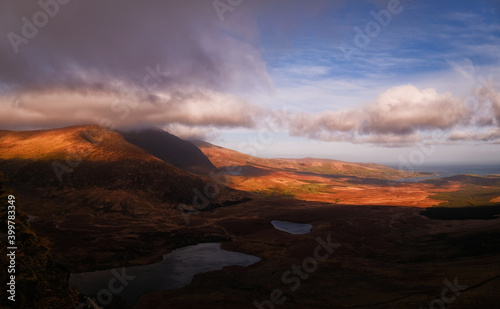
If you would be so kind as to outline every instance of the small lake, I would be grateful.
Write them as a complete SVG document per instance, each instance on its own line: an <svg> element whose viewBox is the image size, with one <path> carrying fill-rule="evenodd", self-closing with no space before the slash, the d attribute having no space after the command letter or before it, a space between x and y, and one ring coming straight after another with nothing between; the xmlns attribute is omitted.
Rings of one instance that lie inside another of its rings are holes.
<svg viewBox="0 0 500 309"><path fill-rule="evenodd" d="M121 291L117 295L125 299L129 305L133 305L141 295L155 291L175 289L185 286L191 283L193 277L197 274L214 270L219 270L226 266L232 266L234 265L246 267L260 261L259 257L248 255L241 253L222 250L219 243L204 243L177 249L170 253L163 256L163 261L158 263L141 266L126 267L124 273L127 276L135 276L135 278L127 282L127 286ZM108 289L108 285L111 279L115 278L115 274L122 274L122 268L116 268L113 273L112 269L108 270L74 274L70 274L69 284L74 287L80 292L87 295L97 295L101 289ZM117 290L120 286L120 280L113 280L113 285Z"/></svg>
<svg viewBox="0 0 500 309"><path fill-rule="evenodd" d="M288 222L284 221L274 220L271 222L274 227L279 230L293 234L306 234L310 232L313 227L311 224L299 223Z"/></svg>

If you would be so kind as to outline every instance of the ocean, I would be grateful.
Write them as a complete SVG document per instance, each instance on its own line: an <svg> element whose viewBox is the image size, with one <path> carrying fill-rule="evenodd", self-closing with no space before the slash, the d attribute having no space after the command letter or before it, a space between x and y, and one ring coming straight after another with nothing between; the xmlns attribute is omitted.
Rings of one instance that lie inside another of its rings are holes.
<svg viewBox="0 0 500 309"><path fill-rule="evenodd" d="M436 175L425 177L421 177L401 179L398 181L403 182L413 182L421 180L436 178L449 177L457 175L465 174L469 174L482 176L487 175L500 175L500 163L498 164L432 164L417 166L415 167L415 171L422 172L431 172ZM388 164L387 166L398 169L400 165Z"/></svg>

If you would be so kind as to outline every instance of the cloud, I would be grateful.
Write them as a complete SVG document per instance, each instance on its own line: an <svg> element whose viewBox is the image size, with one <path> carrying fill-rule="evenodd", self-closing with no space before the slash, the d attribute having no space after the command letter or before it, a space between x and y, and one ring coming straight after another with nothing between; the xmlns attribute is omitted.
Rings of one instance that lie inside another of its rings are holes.
<svg viewBox="0 0 500 309"><path fill-rule="evenodd" d="M470 118L469 124L478 128L489 127L500 127L500 93L497 89L500 84L496 82L492 79L492 74L487 79L482 77L481 76L480 81L473 91L473 95L469 96L466 101L469 106L473 111Z"/></svg>
<svg viewBox="0 0 500 309"><path fill-rule="evenodd" d="M212 1L193 0L145 1L121 0L70 1L63 5L57 1L33 2L4 1L0 3L0 42L0 105L3 111L0 121L5 129L33 129L98 122L105 118L115 126L180 125L200 128L213 127L252 127L260 110L255 106L230 94L256 91L264 93L273 89L265 62L262 58L260 26L255 18L257 12L276 15L273 26L289 36L300 20L322 13L321 7L331 5L325 0L316 0L306 7L298 1L279 0L271 2L262 0L246 1L224 13L225 19L221 21ZM43 26L32 26L34 19L45 11L39 3L52 3L49 9L52 13ZM21 44L12 44L12 35L23 38ZM315 69L310 74L322 74L321 70ZM279 15L284 10L288 11L286 16ZM295 19L294 27L288 22Z"/></svg>
<svg viewBox="0 0 500 309"><path fill-rule="evenodd" d="M0 43L0 82L13 88L51 87L64 85L71 88L80 87L98 87L112 78L134 84L141 84L145 67L159 65L170 77L164 84L189 84L219 90L234 87L267 86L268 79L265 65L260 58L260 52L255 41L256 37L249 20L243 20L244 26L232 27L236 21L229 20L221 23L211 1L158 1L148 0L139 2L130 0L119 1L115 0L105 1L90 0L86 1L72 1L65 5L60 5L57 14L48 20L47 25L38 29L36 35L26 44L19 45L19 53L16 54L9 40L2 39ZM9 32L23 36L23 16L32 22L34 14L43 9L35 2L4 2L0 18L0 35L5 39Z"/></svg>
<svg viewBox="0 0 500 309"><path fill-rule="evenodd" d="M449 141L470 141L493 142L500 142L500 128L493 128L483 132L460 131L451 133L449 137Z"/></svg>
<svg viewBox="0 0 500 309"><path fill-rule="evenodd" d="M487 90L488 88L487 95L488 98L491 103L492 114L493 114L498 124L500 125L500 93L494 90L493 91L491 87L489 88L485 87Z"/></svg>
<svg viewBox="0 0 500 309"><path fill-rule="evenodd" d="M436 130L446 130L451 129L465 122L470 111L461 100L455 98L449 93L439 93L434 89L425 89L421 90L411 85L404 85L391 88L380 95L375 102L368 103L356 109L347 109L336 111L326 111L316 114L303 113L295 116L291 116L290 125L290 134L297 136L307 136L311 138L329 141L349 141L355 143L364 143L379 144L388 146L405 145L421 141L423 137L418 133Z"/></svg>
<svg viewBox="0 0 500 309"><path fill-rule="evenodd" d="M379 134L366 136L354 141L354 143L359 144L373 144L380 145L386 147L398 147L411 146L423 142L428 139L419 134L416 133L407 135L387 134Z"/></svg>
<svg viewBox="0 0 500 309"><path fill-rule="evenodd" d="M163 88L186 84L218 91L261 89L268 90L272 87L262 55L260 26L255 16L262 14L273 16L273 24L267 31L278 31L288 38L303 20L324 13L323 7L335 5L326 0L313 0L305 6L301 1L278 0L270 1L260 0L244 1L224 12L223 22L212 1L198 0L139 1L129 0L106 0L70 1L62 6L56 0L39 2L57 4L49 7L54 13L42 27L28 28L37 33L26 38L26 20L31 24L39 12L44 12L38 1L4 1L0 3L0 37L4 38L0 42L0 88L11 90L57 87L100 89L107 86L109 80L117 80L135 85L141 85L146 67L159 65L168 76L162 84ZM9 35L24 37L25 42L13 45Z"/></svg>
<svg viewBox="0 0 500 309"><path fill-rule="evenodd" d="M212 126L190 126L179 124L170 124L163 127L164 130L180 138L188 140L212 140L216 139L219 135L216 129Z"/></svg>
<svg viewBox="0 0 500 309"><path fill-rule="evenodd" d="M3 111L0 115L0 122L3 128L8 129L58 127L91 123L111 127L120 128L138 126L164 126L177 124L188 126L241 127L251 127L255 125L254 119L258 118L262 112L260 108L231 95L200 88L178 88L174 91L159 91L140 98L133 95L126 96L123 92L95 91L77 92L64 89L57 89L25 92L19 95L0 98L0 105Z"/></svg>
<svg viewBox="0 0 500 309"><path fill-rule="evenodd" d="M363 133L381 133L408 134L413 133L418 130L443 129L450 128L460 123L467 115L467 109L465 105L462 101L455 98L449 93L438 94L435 89L425 89L421 90L411 85L405 85L392 88L380 95L376 102L368 104L364 107L365 116L364 123L362 130Z"/></svg>
<svg viewBox="0 0 500 309"><path fill-rule="evenodd" d="M291 120L290 133L293 135L306 135L313 136L321 131L336 132L351 132L359 130L361 124L360 121L363 116L362 111L352 110L342 110L340 111L327 111L317 114L302 113L290 116Z"/></svg>
<svg viewBox="0 0 500 309"><path fill-rule="evenodd" d="M104 120L114 126L171 125L227 127L252 127L259 110L256 106L237 98L229 93L257 89L270 89L271 85L258 43L258 28L248 13L238 19L228 18L222 23L211 1L152 1L113 0L105 1L90 0L86 1L71 1L63 6L52 0L50 9L54 13L42 27L35 27L36 34L14 48L7 36L11 34L26 36L26 19L31 23L37 14L44 11L38 2L1 2L0 7L0 36L5 39L0 40L0 105L3 111L0 117L1 128L12 129L46 128L99 122ZM234 8L243 12L254 9L256 4Z"/></svg>
<svg viewBox="0 0 500 309"><path fill-rule="evenodd" d="M472 126L490 129L500 123L500 98L497 92L489 92L487 100L482 100L477 111L473 111L460 100L448 93L429 88L407 85L390 88L395 79L391 69L412 68L435 62L424 54L399 56L388 48L377 50L377 44L397 48L400 41L408 39L404 29L390 36L397 44L388 45L382 36L373 41L374 50L358 62L347 65L332 60L338 52L324 47L341 38L346 26L341 17L330 18L351 8L348 1L313 0L305 4L298 0L266 0L244 1L225 14L224 22L220 20L212 1L198 0L141 1L125 0L89 0L57 5L57 10L27 43L20 44L18 54L9 39L11 34L24 35L26 19L32 22L37 13L42 11L40 2L0 1L0 70L0 122L5 129L39 129L91 123L102 123L116 127L159 126L186 137L214 135L221 128L258 128L266 124L271 108L282 106L306 113L287 113L290 134L328 141L343 141L391 146L409 144L425 140L425 134L434 130L450 132ZM471 79L475 72L471 62L459 60L469 48L486 50L493 55L498 38L487 39L498 25L484 24L480 44L466 44L453 39L457 45L453 52L462 51L459 57L446 54L449 63L466 79ZM382 79L387 81L382 89L388 89L371 102L355 108L331 109L356 104L364 97L374 98L379 91ZM269 101L269 111L240 98L259 98L262 105ZM306 40L297 40L309 26L315 30L313 37ZM378 8L386 8L387 1L373 0L368 2ZM448 81L449 87L430 86L440 89L456 89L454 82ZM436 37L425 28L421 38ZM271 64L274 81L269 77L266 61ZM454 28L446 33L452 38L458 30ZM404 83L414 79L404 78L398 81Z"/></svg>

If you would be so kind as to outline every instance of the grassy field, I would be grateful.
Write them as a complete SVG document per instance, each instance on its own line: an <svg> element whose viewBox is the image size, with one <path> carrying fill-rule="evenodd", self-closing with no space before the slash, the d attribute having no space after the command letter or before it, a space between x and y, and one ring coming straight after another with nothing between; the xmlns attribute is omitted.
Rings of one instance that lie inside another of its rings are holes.
<svg viewBox="0 0 500 309"><path fill-rule="evenodd" d="M439 192L429 197L437 200L446 201L425 210L421 214L433 219L446 220L460 220L483 219L497 219L500 215L500 202L497 201L500 194L500 189L498 177L485 177L470 175L462 175L459 179L468 181L458 190L450 192ZM434 182L442 182L443 180L439 179Z"/></svg>
<svg viewBox="0 0 500 309"><path fill-rule="evenodd" d="M496 187L485 187L477 185L466 185L459 190L451 192L440 192L435 194L429 197L438 200L444 200L448 201L435 206L444 207L462 207L485 206L491 206L500 205L500 203L491 201L500 195L500 188Z"/></svg>

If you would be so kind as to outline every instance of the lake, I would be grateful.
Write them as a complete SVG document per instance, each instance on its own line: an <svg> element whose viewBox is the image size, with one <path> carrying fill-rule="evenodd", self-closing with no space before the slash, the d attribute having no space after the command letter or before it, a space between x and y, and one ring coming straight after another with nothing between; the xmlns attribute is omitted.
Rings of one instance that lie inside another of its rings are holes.
<svg viewBox="0 0 500 309"><path fill-rule="evenodd" d="M219 270L226 266L231 266L235 265L245 267L261 261L259 257L248 255L241 253L222 250L219 243L204 243L177 249L168 254L164 255L162 262L140 266L127 267L123 270L126 277L136 277L130 280L124 280L127 285L119 293L115 294L125 299L129 305L133 305L141 295L155 291L175 289L185 286L191 283L193 277L197 274L214 270ZM117 290L121 289L120 280L113 279L119 274L123 274L121 268L107 270L75 274L70 274L69 284L74 287L80 292L87 295L97 295L101 289L105 289L112 290L107 287L113 278L112 287Z"/></svg>
<svg viewBox="0 0 500 309"><path fill-rule="evenodd" d="M272 223L272 225L277 229L288 233L295 234L306 234L310 232L313 227L311 224L299 223L288 222L284 221L274 220L270 222Z"/></svg>

